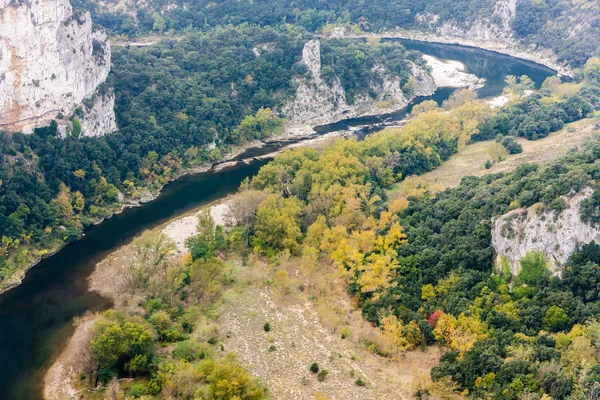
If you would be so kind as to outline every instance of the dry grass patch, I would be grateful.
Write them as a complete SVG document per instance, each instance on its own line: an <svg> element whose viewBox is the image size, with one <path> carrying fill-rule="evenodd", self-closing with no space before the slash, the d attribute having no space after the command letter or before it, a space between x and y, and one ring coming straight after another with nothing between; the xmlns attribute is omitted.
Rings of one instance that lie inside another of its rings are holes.
<svg viewBox="0 0 600 400"><path fill-rule="evenodd" d="M524 163L546 163L564 155L572 149L580 146L583 140L599 130L595 128L598 120L591 118L587 118L567 125L561 130L539 140L531 141L521 138L516 138L523 148L522 154L508 155L502 145L493 141L479 142L469 145L451 157L438 168L421 176L411 177L395 185L390 189L389 194L391 200L412 195L419 195L427 191L435 193L444 189L458 186L462 178L466 176L481 176L487 173L495 173L512 171L518 165ZM488 159L494 164L487 170L484 165Z"/></svg>
<svg viewBox="0 0 600 400"><path fill-rule="evenodd" d="M317 392L329 399L395 399L412 398L416 387L430 387L429 370L437 364L442 351L436 347L408 352L395 359L378 356L367 350L367 343L381 344L383 340L381 330L366 322L345 293L344 284L329 266L323 265L311 275L298 270L298 259L288 259L274 266L257 260L251 266L240 268L238 286L223 296L224 302L219 319L225 352L233 352L250 373L263 381L269 387L270 399L313 399ZM309 368L316 362L320 371L327 370L327 374L322 381ZM268 322L268 332L264 327Z"/></svg>

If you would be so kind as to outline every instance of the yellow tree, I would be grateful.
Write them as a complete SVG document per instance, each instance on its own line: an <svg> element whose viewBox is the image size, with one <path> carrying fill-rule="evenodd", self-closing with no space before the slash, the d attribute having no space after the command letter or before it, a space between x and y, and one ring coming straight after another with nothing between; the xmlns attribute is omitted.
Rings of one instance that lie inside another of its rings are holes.
<svg viewBox="0 0 600 400"><path fill-rule="evenodd" d="M341 275L348 281L356 275L356 271L363 267L364 255L346 239L342 239L334 252L330 256L338 268Z"/></svg>
<svg viewBox="0 0 600 400"><path fill-rule="evenodd" d="M393 280L396 275L396 271L399 266L394 254L393 256L391 252L386 254L374 253L368 257L368 262L359 267L361 273L356 283L360 286L362 293L374 293L375 300L383 293L389 289L397 286L397 282Z"/></svg>
<svg viewBox="0 0 600 400"><path fill-rule="evenodd" d="M63 183L61 182L59 186L59 192L56 198L51 201L51 203L57 211L62 221L67 224L71 222L74 216L74 212L72 202L70 189Z"/></svg>
<svg viewBox="0 0 600 400"><path fill-rule="evenodd" d="M451 348L458 351L461 358L465 353L470 350L477 341L487 337L488 330L487 325L475 316L467 316L463 313L457 318L450 314L442 313L437 321L435 329L433 331L434 337L438 340L442 340Z"/></svg>
<svg viewBox="0 0 600 400"><path fill-rule="evenodd" d="M416 321L411 321L405 325L394 315L381 318L381 324L386 343L386 352L396 354L412 349L421 342L421 333Z"/></svg>
<svg viewBox="0 0 600 400"><path fill-rule="evenodd" d="M261 204L258 209L256 219L255 232L258 248L263 251L267 251L277 249L281 250L286 249L293 253L299 251L299 244L302 237L302 233L300 227L300 217L302 209L302 204L297 198L284 198L278 195L269 195Z"/></svg>
<svg viewBox="0 0 600 400"><path fill-rule="evenodd" d="M313 224L311 224L307 231L303 244L306 246L310 246L316 248L320 247L323 236L328 228L327 222L325 216L320 215Z"/></svg>

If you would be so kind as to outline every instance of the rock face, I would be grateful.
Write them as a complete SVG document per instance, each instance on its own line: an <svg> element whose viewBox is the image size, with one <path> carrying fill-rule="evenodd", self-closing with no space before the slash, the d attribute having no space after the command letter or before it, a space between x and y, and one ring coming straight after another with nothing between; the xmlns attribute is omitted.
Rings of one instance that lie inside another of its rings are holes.
<svg viewBox="0 0 600 400"><path fill-rule="evenodd" d="M497 0L491 18L480 19L475 21L467 27L462 27L457 24L448 22L441 24L439 22L439 15L428 13L421 14L416 17L417 21L422 25L430 30L434 30L440 35L450 37L459 37L466 40L479 41L491 41L509 46L516 44L516 40L513 38L512 23L516 15L517 0Z"/></svg>
<svg viewBox="0 0 600 400"><path fill-rule="evenodd" d="M105 32L93 31L90 14L74 15L69 0L0 0L0 130L32 132L34 128L48 125L53 119L57 121L61 132L67 132L75 110L82 127L81 135L96 136L115 130L114 101L112 93L100 93L96 90L105 80L110 69L111 49Z"/></svg>
<svg viewBox="0 0 600 400"><path fill-rule="evenodd" d="M342 83L337 77L331 82L327 82L321 78L321 65L320 42L316 40L311 40L305 44L302 56L302 61L310 72L311 79L303 78L296 80L298 85L294 99L287 103L283 109L284 114L291 120L291 125L316 125L329 123L346 118L353 118L358 116L380 114L393 111L405 107L414 96L425 96L433 94L437 87L433 79L424 69L411 62L411 73L415 82L415 88L410 96L401 89L400 78L391 74L383 65L374 66L371 71L372 76L378 76L382 79L373 79L371 83L372 92L378 94L377 98L371 98L367 94L355 97L354 104L348 104Z"/></svg>
<svg viewBox="0 0 600 400"><path fill-rule="evenodd" d="M587 188L570 197L564 197L568 204L568 208L558 215L554 212L537 213L535 207L514 210L495 220L492 236L492 243L498 255L498 265L500 265L501 257L506 257L510 263L512 274L517 274L520 268L519 261L529 252L533 250L543 252L548 258L552 265L553 272L559 274L570 255L584 245L594 241L600 243L600 230L583 222L580 217L579 204L592 195L593 189Z"/></svg>

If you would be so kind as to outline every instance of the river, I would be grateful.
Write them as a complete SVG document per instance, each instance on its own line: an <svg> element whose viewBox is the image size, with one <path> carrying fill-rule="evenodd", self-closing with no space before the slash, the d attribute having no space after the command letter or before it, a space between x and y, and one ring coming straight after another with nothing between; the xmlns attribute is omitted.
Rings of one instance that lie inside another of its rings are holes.
<svg viewBox="0 0 600 400"><path fill-rule="evenodd" d="M96 263L143 231L157 226L177 216L234 192L245 177L252 176L268 161L256 161L241 163L217 172L212 171L185 176L165 186L160 196L154 201L140 207L128 209L97 226L90 228L81 240L67 246L58 253L42 261L28 272L21 285L0 296L0 399L40 399L45 371L63 347L73 331L72 320L88 311L99 311L110 307L110 303L96 293L88 291L87 278L92 272ZM553 71L540 65L487 51L453 45L443 45L421 42L402 40L404 46L439 58L460 61L466 65L467 71L487 80L486 86L478 90L480 97L496 96L502 92L506 75L528 75L539 86ZM433 96L417 99L406 108L395 113L373 117L357 118L314 128L318 134L386 121L397 121L404 118L414 105L430 98L440 103L452 93L453 89L440 89ZM267 154L286 144L279 143L249 150L237 159Z"/></svg>

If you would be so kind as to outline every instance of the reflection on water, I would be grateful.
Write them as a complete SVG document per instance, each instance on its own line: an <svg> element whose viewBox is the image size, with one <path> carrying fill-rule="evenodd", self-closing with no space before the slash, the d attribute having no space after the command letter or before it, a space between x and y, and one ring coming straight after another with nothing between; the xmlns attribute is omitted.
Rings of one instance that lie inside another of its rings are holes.
<svg viewBox="0 0 600 400"><path fill-rule="evenodd" d="M110 306L105 299L87 290L87 278L97 262L142 231L156 226L178 214L233 193L244 178L255 174L266 161L241 163L229 169L186 176L166 186L159 199L141 207L128 210L87 231L83 239L66 247L59 253L43 261L29 271L22 285L0 296L0 399L39 399L44 370L64 345L72 330L72 320L86 311L102 310ZM443 59L452 59L465 63L468 71L486 79L488 86L478 91L481 98L501 94L506 75L528 75L539 85L552 73L549 69L490 52L454 46L402 41L407 48L421 51ZM440 103L451 95L453 89L440 89L432 96L417 99L407 108L393 114L352 119L314 129L319 134L346 129L350 126L360 126L403 119L414 104L431 99ZM262 148L249 150L237 158L244 159L270 153L288 143L269 144Z"/></svg>

